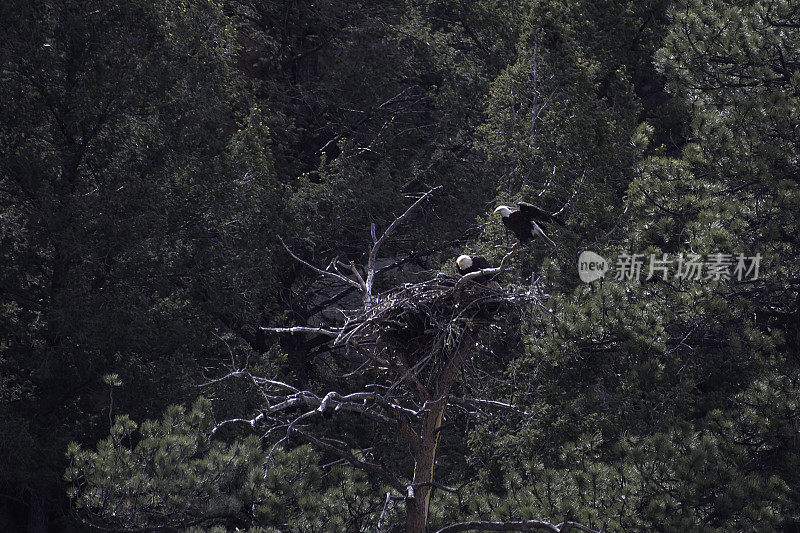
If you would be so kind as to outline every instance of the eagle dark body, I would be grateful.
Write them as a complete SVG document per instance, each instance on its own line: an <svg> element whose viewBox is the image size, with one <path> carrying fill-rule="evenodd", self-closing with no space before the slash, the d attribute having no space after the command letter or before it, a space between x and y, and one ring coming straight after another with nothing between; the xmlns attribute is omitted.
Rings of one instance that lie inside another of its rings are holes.
<svg viewBox="0 0 800 533"><path fill-rule="evenodd" d="M462 269L461 265L458 265L459 274L464 275L491 267L489 263L483 256L477 256L473 255L468 257L471 259L471 265L468 267Z"/></svg>
<svg viewBox="0 0 800 533"><path fill-rule="evenodd" d="M458 257L456 262L459 273L463 276L475 272L486 269L491 267L490 263L483 256L471 255L463 255ZM485 285L490 288L495 290L500 288L499 284L493 280L493 275L489 274L476 277L472 280L479 284Z"/></svg>
<svg viewBox="0 0 800 533"><path fill-rule="evenodd" d="M518 202L519 209L511 212L508 216L502 216L502 223L513 233L522 244L526 244L536 238L543 238L550 246L554 247L555 243L546 236L542 230L547 224L554 222L562 225L564 224L550 213L533 204L522 202Z"/></svg>

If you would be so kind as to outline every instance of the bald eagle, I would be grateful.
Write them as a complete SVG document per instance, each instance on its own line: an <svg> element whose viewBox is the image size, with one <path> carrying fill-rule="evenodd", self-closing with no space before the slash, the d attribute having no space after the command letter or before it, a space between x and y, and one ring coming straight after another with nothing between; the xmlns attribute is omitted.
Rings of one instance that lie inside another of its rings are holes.
<svg viewBox="0 0 800 533"><path fill-rule="evenodd" d="M518 202L518 210L512 210L507 206L501 205L494 210L493 214L499 214L504 225L513 232L521 244L525 244L537 237L543 239L549 246L554 248L556 245L544 232L542 227L551 222L555 222L563 225L563 223L551 214L535 205L524 202Z"/></svg>
<svg viewBox="0 0 800 533"><path fill-rule="evenodd" d="M491 267L488 261L483 256L473 255L460 255L456 260L457 267L459 272L462 276L470 273L489 268ZM492 289L499 289L500 287L499 283L491 279L491 275L484 275L476 278L473 281L486 286Z"/></svg>
<svg viewBox="0 0 800 533"><path fill-rule="evenodd" d="M459 273L464 275L481 270L486 268L490 268L490 264L484 257L480 256L460 255L456 261Z"/></svg>

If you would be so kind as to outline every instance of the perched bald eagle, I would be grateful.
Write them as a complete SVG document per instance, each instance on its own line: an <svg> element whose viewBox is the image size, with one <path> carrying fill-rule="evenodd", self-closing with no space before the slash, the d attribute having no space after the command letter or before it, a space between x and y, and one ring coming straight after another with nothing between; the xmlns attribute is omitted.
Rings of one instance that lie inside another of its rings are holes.
<svg viewBox="0 0 800 533"><path fill-rule="evenodd" d="M524 202L518 202L519 210L512 210L507 206L501 205L494 210L493 214L499 214L504 225L513 232L522 245L536 238L542 238L551 247L557 246L543 231L542 226L546 226L549 222L555 222L563 225L563 223L551 214L535 205Z"/></svg>
<svg viewBox="0 0 800 533"><path fill-rule="evenodd" d="M457 258L456 262L460 275L464 275L484 269L490 268L490 264L484 257L480 256L461 255Z"/></svg>
<svg viewBox="0 0 800 533"><path fill-rule="evenodd" d="M456 260L457 267L459 272L462 276L470 273L489 268L491 267L488 261L483 256L471 255L460 255ZM499 289L500 287L499 283L491 279L491 275L483 275L473 279L473 281L486 286L492 289Z"/></svg>

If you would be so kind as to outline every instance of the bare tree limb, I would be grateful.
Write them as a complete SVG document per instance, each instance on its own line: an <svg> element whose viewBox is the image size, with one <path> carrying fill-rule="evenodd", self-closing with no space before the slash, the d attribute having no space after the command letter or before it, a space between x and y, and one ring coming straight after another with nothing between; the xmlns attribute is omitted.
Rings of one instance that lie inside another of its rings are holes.
<svg viewBox="0 0 800 533"><path fill-rule="evenodd" d="M509 410L522 415L528 415L528 413L520 409L512 404L496 401L477 398L465 398L451 397L450 402L456 405L468 406L481 405Z"/></svg>
<svg viewBox="0 0 800 533"><path fill-rule="evenodd" d="M367 271L365 301L367 304L371 304L372 298L372 290L375 273L375 262L379 249L385 240L396 228L401 223L427 198L434 192L442 187L438 185L423 194L402 214L393 221L382 234L381 237L376 239L375 225L371 225L371 234L373 241L373 245L369 252L367 267Z"/></svg>
<svg viewBox="0 0 800 533"><path fill-rule="evenodd" d="M350 285L357 289L362 290L361 286L358 282L338 273L328 270L324 270L314 266L296 255L285 243L279 235L278 239L292 258L323 276L331 277L343 283Z"/></svg>
<svg viewBox="0 0 800 533"><path fill-rule="evenodd" d="M366 293L367 289L365 282L360 273L355 266L354 262L350 260L349 264L345 264L337 260L337 264L338 264L344 268L348 268L352 272L362 289L362 291Z"/></svg>
<svg viewBox="0 0 800 533"><path fill-rule="evenodd" d="M388 507L391 501L391 492L387 491L385 501L382 512L379 518L377 525L377 530L380 532L385 516L388 510Z"/></svg>
<svg viewBox="0 0 800 533"><path fill-rule="evenodd" d="M286 389L294 393L300 393L301 391L293 386L280 381L259 377L253 376L248 372L246 373L239 373L241 374L246 375L252 379L257 385L264 386L268 385Z"/></svg>
<svg viewBox="0 0 800 533"><path fill-rule="evenodd" d="M427 486L439 489L448 492L455 493L459 492L460 488L454 488L435 482L424 482L420 483L411 484L415 487Z"/></svg>
<svg viewBox="0 0 800 533"><path fill-rule="evenodd" d="M325 335L334 338L338 337L340 333L328 329L315 327L293 326L295 327L261 327L262 330L277 333L292 334L311 333Z"/></svg>
<svg viewBox="0 0 800 533"><path fill-rule="evenodd" d="M562 213L571 203L580 190L584 180L586 172L586 170L584 170L581 175L578 185L573 193L566 203L556 212L551 215L554 217L556 217Z"/></svg>
<svg viewBox="0 0 800 533"><path fill-rule="evenodd" d="M391 393L396 388L400 386L405 380L410 378L416 390L417 396L423 401L428 401L431 395L430 392L419 379L415 372L415 370L422 366L425 362L422 359L415 364L413 368L408 366L408 362L402 353L399 352L396 354L398 363L404 374L391 385L387 392Z"/></svg>
<svg viewBox="0 0 800 533"><path fill-rule="evenodd" d="M385 481L392 487L399 492L404 492L406 487L397 478L393 473L376 464L361 460L348 451L327 443L311 434L293 426L290 431L307 441L316 448L323 450L338 456L344 459L353 466L365 471L376 475Z"/></svg>
<svg viewBox="0 0 800 533"><path fill-rule="evenodd" d="M436 533L454 533L468 531L515 531L520 532L543 531L548 531L554 533L564 533L572 529L576 529L588 533L602 533L584 525L570 521L556 525L546 521L533 519L531 520L498 522L482 521L474 521L452 524L438 530Z"/></svg>
<svg viewBox="0 0 800 533"><path fill-rule="evenodd" d="M266 416L262 413L251 419L244 419L240 418L228 419L223 421L219 423L212 429L210 433L210 437L213 438L219 430L228 425L235 424L239 423L249 425L251 428L255 428L256 424L260 422Z"/></svg>

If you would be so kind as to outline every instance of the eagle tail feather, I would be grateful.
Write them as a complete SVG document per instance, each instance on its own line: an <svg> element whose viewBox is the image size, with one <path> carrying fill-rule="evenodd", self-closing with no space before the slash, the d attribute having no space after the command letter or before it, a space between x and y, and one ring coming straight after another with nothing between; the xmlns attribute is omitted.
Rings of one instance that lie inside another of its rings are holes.
<svg viewBox="0 0 800 533"><path fill-rule="evenodd" d="M550 239L539 226L536 222L533 222L533 227L531 232L534 237L541 237L551 248L555 248L556 246L555 242Z"/></svg>

